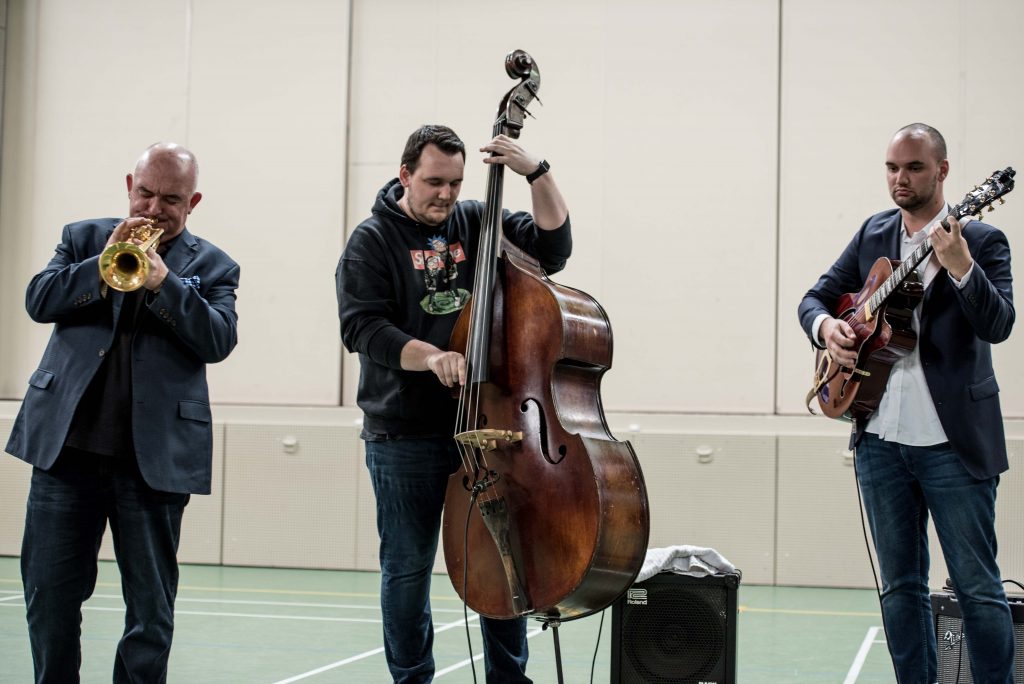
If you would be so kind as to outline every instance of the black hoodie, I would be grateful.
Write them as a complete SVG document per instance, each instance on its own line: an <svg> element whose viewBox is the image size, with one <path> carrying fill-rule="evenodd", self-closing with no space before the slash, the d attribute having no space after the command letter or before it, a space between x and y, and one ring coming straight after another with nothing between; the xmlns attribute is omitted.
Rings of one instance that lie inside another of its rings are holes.
<svg viewBox="0 0 1024 684"><path fill-rule="evenodd" d="M401 370L401 349L413 338L447 350L454 324L473 290L477 245L485 205L477 201L459 201L444 224L432 226L420 223L407 216L397 203L404 191L397 177L379 191L370 217L361 223L352 234L339 260L336 277L342 340L347 350L359 353L361 370L357 401L364 414L364 439L452 436L457 402L433 373ZM569 218L555 231L538 230L530 213L503 211L503 232L512 243L537 258L548 274L563 269L572 247Z"/></svg>

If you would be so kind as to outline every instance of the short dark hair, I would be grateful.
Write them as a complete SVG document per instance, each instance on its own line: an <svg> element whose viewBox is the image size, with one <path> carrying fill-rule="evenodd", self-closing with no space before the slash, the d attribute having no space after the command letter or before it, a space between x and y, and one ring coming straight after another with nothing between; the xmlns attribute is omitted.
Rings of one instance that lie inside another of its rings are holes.
<svg viewBox="0 0 1024 684"><path fill-rule="evenodd" d="M466 156L464 143L451 128L441 125L423 125L411 134L408 139L400 163L405 166L410 173L414 172L419 162L423 149L430 144L437 146L444 154L453 155L457 153L462 154L464 161Z"/></svg>
<svg viewBox="0 0 1024 684"><path fill-rule="evenodd" d="M940 161L947 159L947 147L944 138L940 132L931 126L923 123L911 123L899 129L893 137L903 134L908 134L913 135L918 134L927 136L939 162Z"/></svg>

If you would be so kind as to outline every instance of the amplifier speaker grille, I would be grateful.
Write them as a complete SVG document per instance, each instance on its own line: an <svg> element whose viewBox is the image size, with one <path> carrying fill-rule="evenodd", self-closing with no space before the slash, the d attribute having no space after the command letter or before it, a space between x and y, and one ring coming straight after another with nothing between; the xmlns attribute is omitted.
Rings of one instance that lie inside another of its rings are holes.
<svg viewBox="0 0 1024 684"><path fill-rule="evenodd" d="M631 587L613 606L612 672L611 683L618 684L731 684L735 681L736 628L738 573L700 578L663 573Z"/></svg>
<svg viewBox="0 0 1024 684"><path fill-rule="evenodd" d="M962 631L962 618L955 596L950 592L940 592L931 594L931 602L935 620L938 662L938 684L975 684L970 670L969 645ZM1024 684L1024 596L1010 596L1009 601L1013 620L1015 655L1014 684Z"/></svg>

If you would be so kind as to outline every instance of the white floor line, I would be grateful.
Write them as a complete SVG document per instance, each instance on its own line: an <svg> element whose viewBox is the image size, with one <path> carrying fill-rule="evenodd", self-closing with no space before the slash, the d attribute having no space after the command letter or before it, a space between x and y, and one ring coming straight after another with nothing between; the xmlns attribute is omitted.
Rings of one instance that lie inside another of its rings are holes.
<svg viewBox="0 0 1024 684"><path fill-rule="evenodd" d="M868 629L868 630L843 684L855 684L870 649L875 640L877 635L881 628L876 625Z"/></svg>
<svg viewBox="0 0 1024 684"><path fill-rule="evenodd" d="M364 652L343 660L328 664L323 666L274 683L275 684L289 684L293 682L299 681L348 664L383 652L384 648L380 647L370 651ZM455 628L464 626L464 622L462 620L454 622L447 623L439 627L435 627L435 634ZM471 615L469 621L472 623L480 619L475 615Z"/></svg>
<svg viewBox="0 0 1024 684"><path fill-rule="evenodd" d="M178 596L176 600L176 605L188 603L271 606L316 608L323 609L340 609L380 611L379 603L367 604L346 604L257 600L237 599L202 598L189 598ZM119 594L95 594L90 597L90 601L101 599L115 600L119 602L123 601L123 597ZM462 608L447 609L443 608L433 608L432 612L436 614L450 613L455 614L462 614ZM0 597L0 602L20 599L24 596L22 592L10 592L10 596Z"/></svg>
<svg viewBox="0 0 1024 684"><path fill-rule="evenodd" d="M344 660L329 664L319 668L276 682L274 684L287 684L311 677L316 675L374 655L384 652L384 646L379 648L356 655Z"/></svg>
<svg viewBox="0 0 1024 684"><path fill-rule="evenodd" d="M467 658L446 668L436 672L434 676L435 679L439 678L447 674L463 668L470 664L470 659ZM542 629L538 628L527 632L526 637L529 639L541 633ZM475 662L483 659L483 653L473 655L473 661Z"/></svg>
<svg viewBox="0 0 1024 684"><path fill-rule="evenodd" d="M215 611L192 611L175 609L175 616L181 616L188 615L195 616L224 617L255 619L333 622L379 624L383 621L379 618L346 618L340 617L273 614L244 613ZM124 612L124 607L107 607L83 605L82 611L109 612ZM24 608L24 603L14 604L0 602L1 607L19 607Z"/></svg>

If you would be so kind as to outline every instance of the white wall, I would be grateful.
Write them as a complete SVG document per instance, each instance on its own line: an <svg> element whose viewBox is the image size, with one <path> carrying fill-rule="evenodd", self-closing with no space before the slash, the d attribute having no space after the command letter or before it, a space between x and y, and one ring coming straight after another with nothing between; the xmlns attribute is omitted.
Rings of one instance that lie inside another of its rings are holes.
<svg viewBox="0 0 1024 684"><path fill-rule="evenodd" d="M353 405L356 364L338 341L332 274L344 237L368 212L378 187L394 175L404 138L423 121L449 122L474 150L487 140L500 96L515 84L502 70L505 53L526 48L541 66L541 100L522 135L522 144L548 158L570 204L576 239L575 257L557 279L591 293L608 311L616 333L614 368L604 379L607 409L663 413L798 414L809 379L811 355L794 316L797 302L866 216L888 206L881 160L890 133L909 120L927 120L945 132L950 144L949 200L955 200L994 169L1020 162L1024 135L1012 122L1024 99L997 55L1021 38L1024 6L1013 2L818 3L807 0L729 0L722 2L524 2L513 5L462 1L354 3L345 3L309 0L292 5L234 0L156 2L12 1L0 216L3 251L0 397L18 399L49 331L23 314L23 285L48 259L64 222L125 211L123 177L144 145L161 138L180 140L200 156L203 199L189 226L228 250L243 266L239 295L240 345L228 362L210 369L214 401L263 405ZM996 348L1007 416L1024 417L1024 387L1007 379L1020 373L1024 336ZM1013 237L1024 213L1013 195L992 219ZM480 197L486 173L471 153L464 196ZM506 182L506 205L528 207L526 184L512 176Z"/></svg>
<svg viewBox="0 0 1024 684"><path fill-rule="evenodd" d="M303 0L300 12L288 4L226 0L138 2L123 0L100 2L18 0L11 3L11 34L5 114L0 223L3 227L2 349L5 362L0 372L0 397L19 398L50 331L29 321L22 308L25 283L49 260L63 224L89 217L123 215L128 206L124 180L142 149L155 140L171 139L191 147L199 157L202 200L189 221L189 229L219 245L243 265L238 300L241 339L229 362L209 368L212 399L220 402L338 405L340 358L332 275L341 246L344 197L349 14L347 2Z"/></svg>
<svg viewBox="0 0 1024 684"><path fill-rule="evenodd" d="M809 382L808 345L795 321L796 302L839 253L867 215L892 206L886 191L883 163L887 141L900 125L914 121L928 122L944 133L952 169L945 184L947 201L955 203L997 168L1024 166L1024 132L1017 124L1024 96L1003 56L1024 38L1024 5L1010 1L984 1L820 3L809 0L788 0L783 4L782 109L780 136L779 339L777 405L781 413L797 412ZM1024 417L1024 336L1019 332L994 349L1004 415ZM1021 227L1024 223L1024 198L1011 193L1006 204L986 219L1005 230L1018 258L1013 270L1021 283Z"/></svg>
<svg viewBox="0 0 1024 684"><path fill-rule="evenodd" d="M338 340L333 273L346 234L367 216L378 188L396 174L403 140L419 124L439 121L455 127L471 149L463 197L481 198L486 173L473 151L488 139L497 102L515 83L503 73L504 55L513 48L527 49L541 66L541 101L522 133L522 144L548 159L570 206L576 246L572 261L555 279L590 293L607 309L616 333L614 366L604 380L603 397L613 427L636 426L631 435L646 470L667 475L694 439L756 461L761 449L780 479L766 484L758 468L737 467L734 491L787 522L807 518L776 495L799 496L803 458L815 450L842 453L842 428L835 423L807 428L802 400L810 380L812 354L796 320L796 303L868 215L891 205L884 186L883 154L890 135L905 122L925 121L945 132L952 166L946 198L954 202L995 168L1024 165L1024 133L1016 123L1024 102L1011 61L1024 37L1024 5L1014 0L867 0L859 3L765 0L522 1L513 5L471 0L248 1L9 0L0 204L0 398L18 400L50 332L23 313L24 286L49 258L64 222L124 213L124 177L146 144L170 138L192 147L200 159L202 199L189 228L223 247L242 264L239 346L229 360L210 369L211 394L229 436L252 422L245 412L233 423L226 404L246 404L286 432L293 407L341 408L349 435L357 365ZM714 530L709 545L743 545L746 564L769 581L788 576L775 568L810 529L786 526L767 549L751 548L739 518L732 534L700 519L693 531ZM995 350L1005 415L1018 436L1024 414L1024 336L1019 332ZM1012 195L990 219L1019 247L1024 198ZM668 543L666 516L679 516L661 479L654 498L656 543ZM528 207L527 185L511 175L504 186L507 207ZM703 492L711 480L699 468L679 485ZM358 465L358 449L346 439L338 450ZM239 466L228 444L224 472ZM767 419L749 432L750 416ZM334 412L317 425L338 425ZM366 563L366 548L351 552Z"/></svg>

